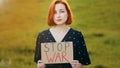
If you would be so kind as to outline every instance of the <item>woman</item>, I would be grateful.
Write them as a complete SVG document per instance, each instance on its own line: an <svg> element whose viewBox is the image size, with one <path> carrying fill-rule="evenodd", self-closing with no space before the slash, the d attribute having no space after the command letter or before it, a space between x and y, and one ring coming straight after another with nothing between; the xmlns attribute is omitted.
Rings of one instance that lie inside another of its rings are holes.
<svg viewBox="0 0 120 68"><path fill-rule="evenodd" d="M40 33L39 34L37 39L36 46L34 61L37 63L37 67L40 68L82 68L82 65L86 65L90 64L90 61L88 53L86 47L84 39L82 33L68 26L69 25L72 23L72 13L70 8L66 0L53 0L53 1L50 6L48 17L48 24L49 26L53 26L53 27ZM71 41L73 42L73 46L74 60L69 63L53 64L44 64L41 60L41 43L50 42L68 42L66 41Z"/></svg>

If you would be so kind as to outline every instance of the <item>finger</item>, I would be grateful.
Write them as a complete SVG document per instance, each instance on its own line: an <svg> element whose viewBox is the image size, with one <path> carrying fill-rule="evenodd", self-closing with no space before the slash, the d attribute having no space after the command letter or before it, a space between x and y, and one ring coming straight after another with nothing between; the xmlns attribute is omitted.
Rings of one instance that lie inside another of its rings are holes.
<svg viewBox="0 0 120 68"><path fill-rule="evenodd" d="M79 61L77 60L72 60L74 61L69 62L73 64L74 63L79 63Z"/></svg>
<svg viewBox="0 0 120 68"><path fill-rule="evenodd" d="M45 64L42 64L42 68L45 68Z"/></svg>
<svg viewBox="0 0 120 68"><path fill-rule="evenodd" d="M41 59L40 61L39 59L37 63L42 63Z"/></svg>
<svg viewBox="0 0 120 68"><path fill-rule="evenodd" d="M37 68L41 68L40 64L37 64Z"/></svg>
<svg viewBox="0 0 120 68"><path fill-rule="evenodd" d="M77 60L72 61L75 63L79 63L79 61Z"/></svg>
<svg viewBox="0 0 120 68"><path fill-rule="evenodd" d="M75 68L82 68L82 64L80 63L75 63L77 64L73 64L72 67Z"/></svg>
<svg viewBox="0 0 120 68"><path fill-rule="evenodd" d="M39 68L43 68L44 67L42 63L40 64L38 64L37 67Z"/></svg>
<svg viewBox="0 0 120 68"><path fill-rule="evenodd" d="M45 68L45 64L43 62L39 61L38 60L37 67L40 68Z"/></svg>

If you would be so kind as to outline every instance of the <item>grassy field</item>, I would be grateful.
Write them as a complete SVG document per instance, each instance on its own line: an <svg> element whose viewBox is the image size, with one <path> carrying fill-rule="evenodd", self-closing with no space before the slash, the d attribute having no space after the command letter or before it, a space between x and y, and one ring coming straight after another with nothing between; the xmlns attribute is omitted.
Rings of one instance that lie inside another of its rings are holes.
<svg viewBox="0 0 120 68"><path fill-rule="evenodd" d="M36 68L36 65L33 61L35 46L36 38L39 32L45 29L51 28L47 25L47 19L48 9L49 5L52 0L3 0L3 4L1 0L0 0L0 68ZM92 64L88 66L84 66L83 68L120 68L120 45L120 36L120 10L119 8L120 4L120 0L68 0L69 3L72 9L74 17L74 22L70 26L80 31L84 34L85 39L90 56Z"/></svg>

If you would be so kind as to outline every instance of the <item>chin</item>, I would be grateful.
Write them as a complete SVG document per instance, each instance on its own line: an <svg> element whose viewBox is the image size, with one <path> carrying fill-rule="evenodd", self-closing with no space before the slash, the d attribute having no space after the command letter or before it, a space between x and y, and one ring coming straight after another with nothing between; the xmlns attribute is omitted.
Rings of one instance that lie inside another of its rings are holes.
<svg viewBox="0 0 120 68"><path fill-rule="evenodd" d="M62 25L66 23L59 22L55 24L60 25Z"/></svg>

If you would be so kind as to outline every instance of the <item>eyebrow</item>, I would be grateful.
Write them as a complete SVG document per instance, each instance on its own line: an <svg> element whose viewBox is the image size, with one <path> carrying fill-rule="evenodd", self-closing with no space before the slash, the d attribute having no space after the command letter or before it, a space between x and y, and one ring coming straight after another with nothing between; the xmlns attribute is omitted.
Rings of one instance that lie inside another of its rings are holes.
<svg viewBox="0 0 120 68"><path fill-rule="evenodd" d="M61 10L66 10L64 9L58 9ZM56 10L55 9L55 11L56 11Z"/></svg>
<svg viewBox="0 0 120 68"><path fill-rule="evenodd" d="M59 9L62 10L66 10L64 9Z"/></svg>
<svg viewBox="0 0 120 68"><path fill-rule="evenodd" d="M66 10L64 9L58 9L61 10Z"/></svg>

